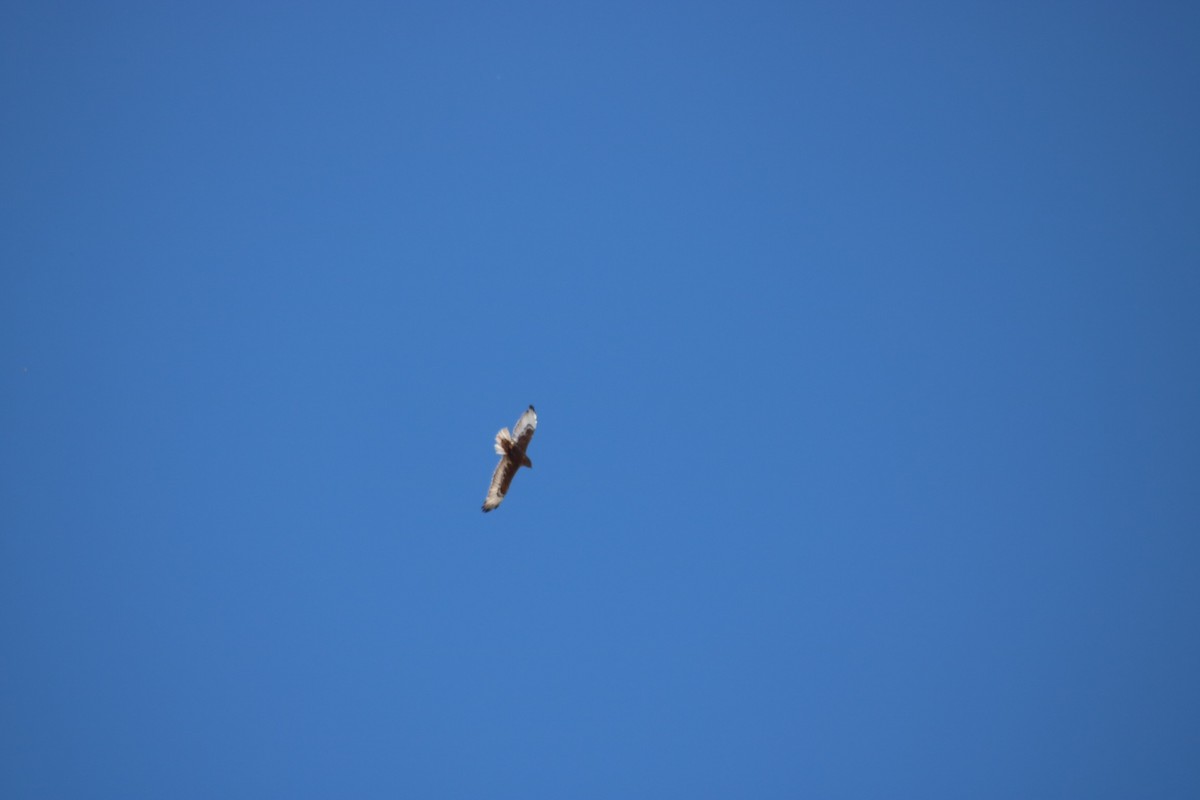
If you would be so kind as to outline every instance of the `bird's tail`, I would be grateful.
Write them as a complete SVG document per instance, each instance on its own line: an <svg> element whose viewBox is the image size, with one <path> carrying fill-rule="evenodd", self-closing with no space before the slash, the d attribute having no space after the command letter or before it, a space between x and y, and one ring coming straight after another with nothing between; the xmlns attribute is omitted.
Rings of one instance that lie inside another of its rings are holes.
<svg viewBox="0 0 1200 800"><path fill-rule="evenodd" d="M495 437L495 452L499 455L506 455L509 451L509 449L513 443L512 437L508 428L502 428Z"/></svg>

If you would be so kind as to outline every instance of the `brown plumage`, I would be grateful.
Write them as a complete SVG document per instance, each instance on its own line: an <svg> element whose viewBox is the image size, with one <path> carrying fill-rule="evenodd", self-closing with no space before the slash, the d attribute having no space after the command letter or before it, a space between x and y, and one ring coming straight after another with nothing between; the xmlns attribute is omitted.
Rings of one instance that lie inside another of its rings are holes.
<svg viewBox="0 0 1200 800"><path fill-rule="evenodd" d="M490 486L482 508L484 512L489 512L500 505L518 469L523 466L532 468L532 462L526 454L526 450L533 436L537 423L537 416L531 404L517 421L511 434L507 428L501 429L495 439L495 452L502 457L493 474Z"/></svg>

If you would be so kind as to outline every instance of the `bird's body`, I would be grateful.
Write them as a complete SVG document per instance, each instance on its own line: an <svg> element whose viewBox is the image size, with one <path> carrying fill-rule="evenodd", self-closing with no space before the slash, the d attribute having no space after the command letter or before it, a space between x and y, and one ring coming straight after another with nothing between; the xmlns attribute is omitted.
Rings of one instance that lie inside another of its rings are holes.
<svg viewBox="0 0 1200 800"><path fill-rule="evenodd" d="M507 428L500 429L495 439L495 452L502 457L493 474L489 490L482 507L483 512L489 512L500 505L518 469L523 466L533 468L526 451L537 425L537 416L531 404L517 421L511 434Z"/></svg>

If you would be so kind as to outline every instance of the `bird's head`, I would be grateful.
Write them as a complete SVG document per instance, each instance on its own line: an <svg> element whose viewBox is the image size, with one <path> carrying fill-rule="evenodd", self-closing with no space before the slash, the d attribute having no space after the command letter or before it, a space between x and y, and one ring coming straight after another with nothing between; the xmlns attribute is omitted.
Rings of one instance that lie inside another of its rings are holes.
<svg viewBox="0 0 1200 800"><path fill-rule="evenodd" d="M528 468L532 468L533 465L532 462L528 456L523 454L522 465Z"/></svg>

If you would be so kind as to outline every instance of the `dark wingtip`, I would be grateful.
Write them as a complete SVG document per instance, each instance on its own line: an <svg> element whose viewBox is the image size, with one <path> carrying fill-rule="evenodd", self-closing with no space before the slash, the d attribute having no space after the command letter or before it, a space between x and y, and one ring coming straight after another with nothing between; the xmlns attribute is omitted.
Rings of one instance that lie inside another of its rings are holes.
<svg viewBox="0 0 1200 800"><path fill-rule="evenodd" d="M487 513L492 509L490 509L485 506L483 506L482 509L483 513Z"/></svg>
<svg viewBox="0 0 1200 800"><path fill-rule="evenodd" d="M530 403L529 409L531 410L535 410L533 405L531 404Z"/></svg>

